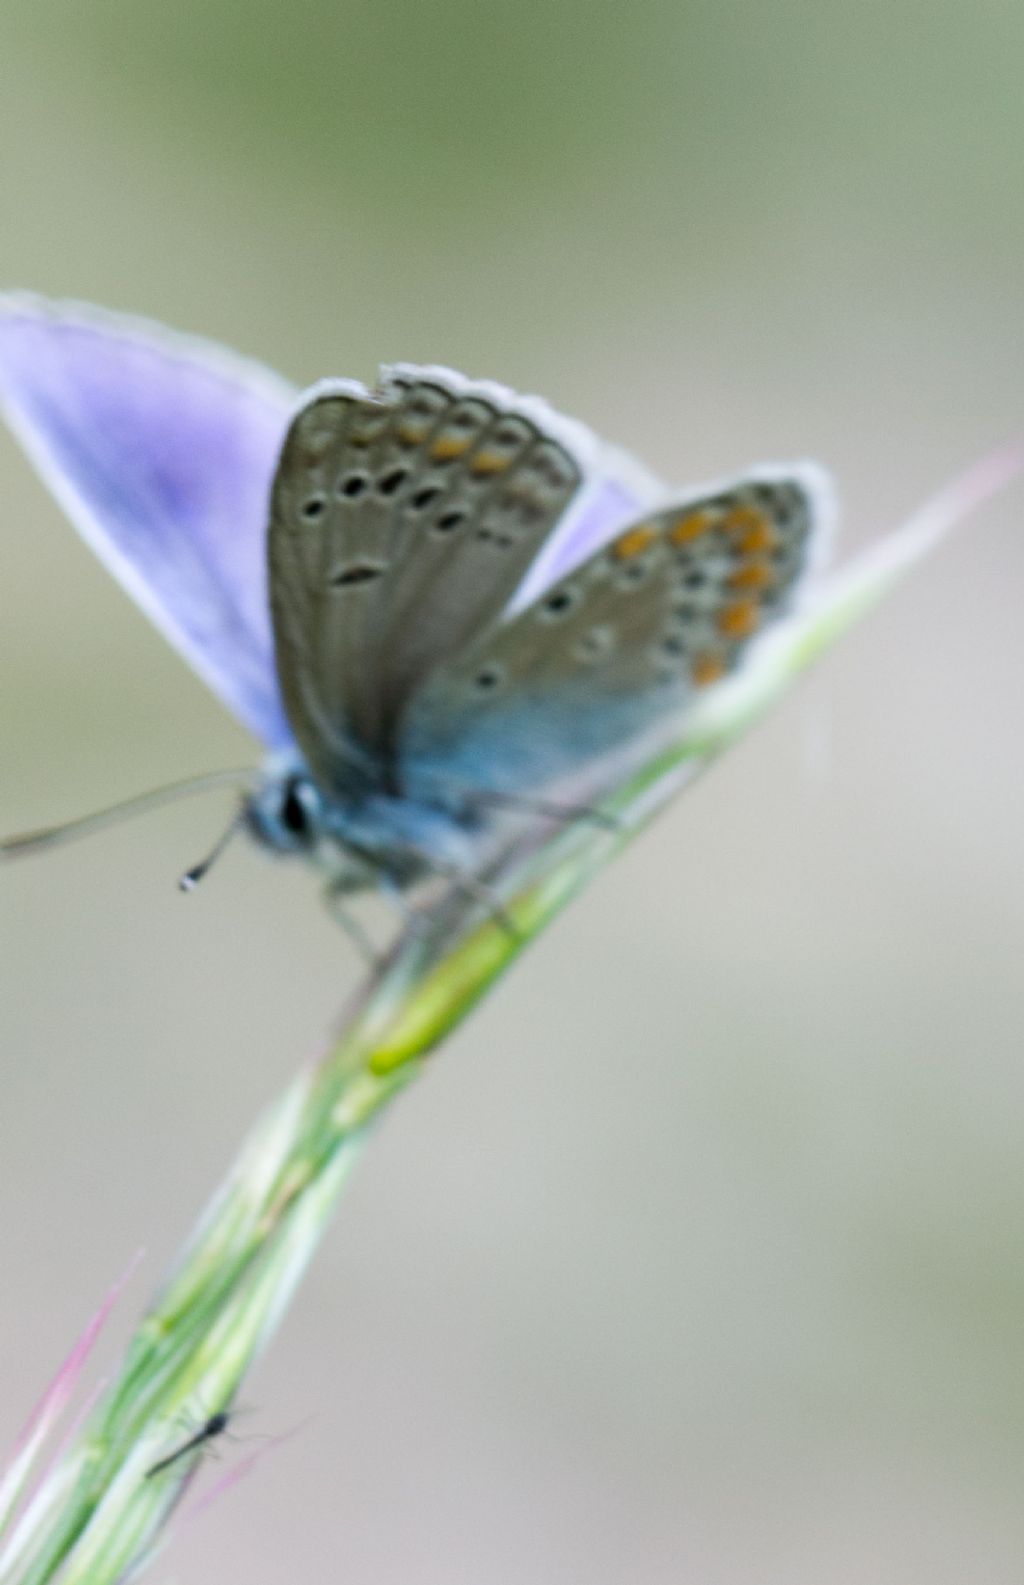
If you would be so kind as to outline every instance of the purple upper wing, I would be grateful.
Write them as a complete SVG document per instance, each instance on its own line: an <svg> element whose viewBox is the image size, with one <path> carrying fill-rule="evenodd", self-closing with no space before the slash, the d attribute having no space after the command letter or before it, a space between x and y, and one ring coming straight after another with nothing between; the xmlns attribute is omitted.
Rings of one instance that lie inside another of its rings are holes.
<svg viewBox="0 0 1024 1585"><path fill-rule="evenodd" d="M75 304L53 304L25 294L0 295L0 398L8 421L75 525L142 608L242 722L271 748L292 742L275 675L267 593L265 542L270 482L296 392L268 370L216 347L143 322Z"/></svg>

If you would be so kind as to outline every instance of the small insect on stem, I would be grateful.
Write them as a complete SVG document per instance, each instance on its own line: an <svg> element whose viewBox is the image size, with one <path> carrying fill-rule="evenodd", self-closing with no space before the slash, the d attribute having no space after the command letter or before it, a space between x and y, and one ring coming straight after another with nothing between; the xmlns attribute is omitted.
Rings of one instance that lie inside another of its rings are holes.
<svg viewBox="0 0 1024 1585"><path fill-rule="evenodd" d="M189 1437L176 1448L148 1469L145 1478L151 1478L161 1473L189 1453L200 1448L225 1432L230 1422L231 1416L228 1411L219 1411L212 1415Z"/></svg>

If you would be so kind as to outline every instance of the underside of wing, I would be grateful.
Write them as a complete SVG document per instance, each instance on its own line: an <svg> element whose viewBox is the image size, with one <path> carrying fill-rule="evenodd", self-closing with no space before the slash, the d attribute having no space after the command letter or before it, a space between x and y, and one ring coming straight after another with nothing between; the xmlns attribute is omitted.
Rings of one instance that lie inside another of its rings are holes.
<svg viewBox="0 0 1024 1585"><path fill-rule="evenodd" d="M580 532L592 535L637 509L638 498L625 489L590 500L585 487L593 474L597 443L583 427L561 419L538 399L517 397L498 385L469 381L448 370L401 365L384 371L379 389L372 393L353 382L329 381L311 391L290 427L272 490L269 544L270 590L278 673L291 725L315 777L338 793L371 786L395 791L397 735L410 702L445 658L461 652L499 619L553 528L583 504Z"/></svg>
<svg viewBox="0 0 1024 1585"><path fill-rule="evenodd" d="M530 606L495 624L436 672L411 704L404 721L399 756L405 784L417 795L456 798L465 787L511 793L537 790L644 740L650 729L679 719L696 696L741 666L752 644L791 607L806 573L819 561L831 516L831 493L824 473L812 465L760 469L634 520L592 555L551 585Z"/></svg>

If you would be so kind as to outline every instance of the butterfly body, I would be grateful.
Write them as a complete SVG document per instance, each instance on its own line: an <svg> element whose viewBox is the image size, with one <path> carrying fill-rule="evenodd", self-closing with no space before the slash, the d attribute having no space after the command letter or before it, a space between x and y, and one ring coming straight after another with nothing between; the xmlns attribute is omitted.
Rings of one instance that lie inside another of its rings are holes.
<svg viewBox="0 0 1024 1585"><path fill-rule="evenodd" d="M224 351L101 311L18 296L0 298L0 388L11 423L87 538L168 636L268 748L264 770L244 809L248 829L265 848L313 861L338 891L384 882L401 891L432 875L476 875L509 826L535 812L597 805L616 778L674 733L697 697L743 664L759 639L792 605L822 552L832 508L828 481L813 464L761 468L699 490L671 492L633 460L539 400L435 366L389 365L372 390L352 380L325 380L304 394Z"/></svg>
<svg viewBox="0 0 1024 1585"><path fill-rule="evenodd" d="M273 757L264 765L257 788L245 800L245 824L257 844L280 856L302 858L315 866L333 892L351 892L373 887L383 881L401 891L436 872L470 872L483 835L483 823L466 810L461 819L452 811L420 804L403 796L359 789L347 796L320 788L299 755Z"/></svg>

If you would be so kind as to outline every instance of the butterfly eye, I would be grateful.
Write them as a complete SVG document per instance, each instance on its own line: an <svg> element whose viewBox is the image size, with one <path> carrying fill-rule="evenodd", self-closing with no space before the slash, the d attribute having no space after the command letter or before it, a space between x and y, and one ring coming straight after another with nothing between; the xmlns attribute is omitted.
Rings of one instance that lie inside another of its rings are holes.
<svg viewBox="0 0 1024 1585"><path fill-rule="evenodd" d="M280 822L288 832L297 837L308 835L309 825L307 810L299 794L297 781L293 780L288 783L280 811Z"/></svg>

